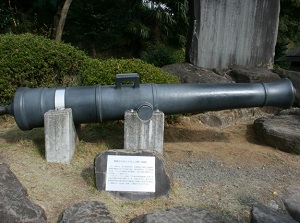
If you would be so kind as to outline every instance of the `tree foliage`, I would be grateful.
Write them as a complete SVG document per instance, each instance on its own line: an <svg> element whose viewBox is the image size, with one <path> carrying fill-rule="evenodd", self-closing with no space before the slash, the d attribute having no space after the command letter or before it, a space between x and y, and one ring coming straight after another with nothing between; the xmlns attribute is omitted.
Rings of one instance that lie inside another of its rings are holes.
<svg viewBox="0 0 300 223"><path fill-rule="evenodd" d="M95 56L104 55L108 51L122 51L134 56L139 57L141 54L150 44L154 45L164 45L168 47L172 46L176 48L184 48L187 36L189 13L188 0L86 0L84 1L73 1L70 7L63 34L62 40L80 48ZM21 33L28 32L46 36L50 38L54 38L58 12L65 0L3 0L0 6L0 33ZM300 0L280 0L281 6L279 29L276 50L276 58L281 57L287 50L300 46ZM121 55L126 57L126 53Z"/></svg>
<svg viewBox="0 0 300 223"><path fill-rule="evenodd" d="M125 49L135 56L139 56L141 52L149 43L171 45L178 47L184 47L185 43L185 39L188 27L188 0L122 0L87 0L85 1L73 1L68 12L68 15L62 35L62 39L82 49L86 50L93 55L97 57L98 52L125 47ZM66 0L29 0L25 1L21 0L4 0L3 6L0 6L2 20L0 24L2 34L10 30L14 33L30 32L32 33L41 34L50 38L54 38L58 25L58 18Z"/></svg>
<svg viewBox="0 0 300 223"><path fill-rule="evenodd" d="M298 0L281 0L280 3L281 3L281 7L279 23L278 35L276 49L276 57L274 58L279 58L285 54L287 50L300 46L300 1Z"/></svg>
<svg viewBox="0 0 300 223"><path fill-rule="evenodd" d="M0 22L1 20L0 26L0 30L2 33L7 31L9 29L15 25L15 21L14 18L15 14L12 8L11 7L7 7L5 4L1 4L0 7Z"/></svg>
<svg viewBox="0 0 300 223"><path fill-rule="evenodd" d="M187 0L178 0L176 5L173 1L156 1L128 0L116 0L112 1L106 0L90 0L88 1L76 1L72 3L67 20L67 24L75 24L66 26L64 39L75 44L80 43L79 47L86 48L96 57L97 51L103 51L109 49L127 46L127 50L131 50L134 56L139 56L141 51L145 47L145 43L150 42L156 44L160 43L167 44L172 44L180 47L184 47L188 25L187 12L188 14Z"/></svg>

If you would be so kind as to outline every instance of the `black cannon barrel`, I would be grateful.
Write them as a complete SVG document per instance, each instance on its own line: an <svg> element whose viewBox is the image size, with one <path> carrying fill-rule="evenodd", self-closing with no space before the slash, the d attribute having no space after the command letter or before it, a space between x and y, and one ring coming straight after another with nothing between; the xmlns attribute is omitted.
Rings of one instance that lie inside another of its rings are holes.
<svg viewBox="0 0 300 223"><path fill-rule="evenodd" d="M146 120L151 118L153 110L159 110L167 114L195 113L228 109L270 106L285 108L292 106L295 94L295 90L290 80L284 79L269 83L256 83L248 84L244 83L204 84L139 84L139 77L135 74L130 75L117 75L116 85L104 86L99 85L93 86L68 87L50 88L33 88L22 87L17 90L15 94L13 104L0 107L0 114L8 113L14 116L16 122L20 129L27 130L44 125L44 114L50 110L68 108L72 109L74 124L100 122L108 120L114 120L123 119L125 111L133 109L137 111L140 118ZM130 84L123 85L121 81L133 81L134 85Z"/></svg>

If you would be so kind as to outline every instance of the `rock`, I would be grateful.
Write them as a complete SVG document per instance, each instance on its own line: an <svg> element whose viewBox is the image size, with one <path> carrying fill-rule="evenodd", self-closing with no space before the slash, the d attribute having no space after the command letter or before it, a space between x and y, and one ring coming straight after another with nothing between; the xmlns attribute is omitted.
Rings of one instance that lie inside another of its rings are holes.
<svg viewBox="0 0 300 223"><path fill-rule="evenodd" d="M260 205L256 205L252 208L251 215L251 223L298 223L294 220L289 216L284 215L267 207Z"/></svg>
<svg viewBox="0 0 300 223"><path fill-rule="evenodd" d="M193 116L198 118L201 123L207 125L211 127L221 127L228 126L239 123L240 122L246 122L253 121L259 117L264 117L272 115L270 114L274 114L278 113L278 109L277 108L269 107L266 107L262 108L252 108L234 109L218 111L205 112Z"/></svg>
<svg viewBox="0 0 300 223"><path fill-rule="evenodd" d="M109 215L109 212L103 203L98 201L82 201L71 206L64 210L58 223L115 223L115 219L114 221Z"/></svg>
<svg viewBox="0 0 300 223"><path fill-rule="evenodd" d="M252 83L269 82L277 80L281 79L280 78L277 74L273 72L268 69L264 68L254 68L250 69L236 69L232 70L229 74L231 76L235 79L237 83Z"/></svg>
<svg viewBox="0 0 300 223"><path fill-rule="evenodd" d="M106 189L107 164L108 155L131 156L146 156L155 157L155 192L131 191L106 191L109 193L118 198L123 199L131 200L135 201L136 200L140 200L148 198L156 198L162 196L167 196L171 190L171 185L169 177L165 171L164 164L162 159L152 152L143 150L134 151L124 150L109 150L105 151L95 158L95 167L96 183L97 189L101 191ZM127 189L125 184L122 189L124 188ZM116 181L122 181L121 179Z"/></svg>
<svg viewBox="0 0 300 223"><path fill-rule="evenodd" d="M295 115L300 116L300 108L299 108L293 107L295 108L286 109L279 112L279 115Z"/></svg>
<svg viewBox="0 0 300 223"><path fill-rule="evenodd" d="M278 210L279 206L276 202L275 200L271 200L268 202L268 206L275 210Z"/></svg>
<svg viewBox="0 0 300 223"><path fill-rule="evenodd" d="M278 115L271 118L259 118L254 121L253 127L257 136L260 140L273 147L281 150L287 152L291 153L300 154L300 138L299 140L300 131L299 127L300 123L300 115L286 115L284 112Z"/></svg>
<svg viewBox="0 0 300 223"><path fill-rule="evenodd" d="M222 120L221 118L214 114L210 112L206 112L208 113L204 113L200 115L199 114L199 119L201 122L202 123L211 127L221 127L223 125Z"/></svg>
<svg viewBox="0 0 300 223"><path fill-rule="evenodd" d="M226 222L222 220L216 216L205 210L193 207L189 207L182 206L169 209L165 211L158 211L151 213L135 217L135 218L130 221L130 223L170 223L168 222L177 223L224 223Z"/></svg>
<svg viewBox="0 0 300 223"><path fill-rule="evenodd" d="M299 222L300 222L300 188L296 189L298 190L289 190L289 193L282 198L284 205L290 216L295 220Z"/></svg>
<svg viewBox="0 0 300 223"><path fill-rule="evenodd" d="M180 78L182 83L232 83L233 81L227 78L226 78L225 74L219 75L210 70L206 70L193 65L188 63L183 63L179 64L175 64L167 65L161 68L165 71L170 73ZM218 69L218 73L222 73L219 71Z"/></svg>
<svg viewBox="0 0 300 223"><path fill-rule="evenodd" d="M227 79L231 82L233 82L231 83L235 82L234 78L233 78L228 74L230 71L230 69L223 69L217 68L213 68L212 71L216 74Z"/></svg>
<svg viewBox="0 0 300 223"><path fill-rule="evenodd" d="M274 70L274 72L278 74L281 78L287 78L291 80L293 84L297 91L296 90L296 95L294 105L298 107L300 107L300 72L291 71L287 70Z"/></svg>
<svg viewBox="0 0 300 223"><path fill-rule="evenodd" d="M1 222L23 222L40 223L47 222L47 219L44 210L39 206L30 201L27 197L28 196L27 191L22 185L10 169L8 165L4 163L0 163L0 218Z"/></svg>

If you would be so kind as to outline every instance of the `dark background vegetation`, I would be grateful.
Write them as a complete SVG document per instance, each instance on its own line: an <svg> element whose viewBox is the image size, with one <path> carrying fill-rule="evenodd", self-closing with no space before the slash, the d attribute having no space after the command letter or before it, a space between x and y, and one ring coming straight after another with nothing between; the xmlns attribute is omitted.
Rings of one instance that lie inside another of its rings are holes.
<svg viewBox="0 0 300 223"><path fill-rule="evenodd" d="M75 46L94 57L101 58L114 57L121 58L135 57L139 58L143 55L147 54L147 50L151 50L153 45L165 51L169 51L171 58L172 53L181 52L185 45L188 26L188 0L183 0L149 1L149 4L144 4L142 0L88 0L86 1L72 1L70 8L69 8L63 32L62 40ZM0 7L1 16L0 25L0 33L13 33L17 34L27 32L45 36L45 37L54 39L57 27L57 21L61 14L61 8L66 0L2 0L4 1ZM184 58L184 51L181 57Z"/></svg>
<svg viewBox="0 0 300 223"><path fill-rule="evenodd" d="M183 59L188 28L189 10L189 0L174 0L148 1L148 5L141 0L98 0L72 1L68 12L63 32L62 41L69 43L84 51L91 56L103 59L111 57L120 58L140 58L148 60L158 66ZM61 14L62 7L66 0L1 0L4 1L0 5L0 33L11 33L18 34L27 32L54 39L57 27L57 22ZM281 7L278 40L276 48L276 58L282 56L288 50L300 46L300 0L281 0ZM165 55L169 55L165 62L159 62L153 61L154 54L158 54L160 52Z"/></svg>

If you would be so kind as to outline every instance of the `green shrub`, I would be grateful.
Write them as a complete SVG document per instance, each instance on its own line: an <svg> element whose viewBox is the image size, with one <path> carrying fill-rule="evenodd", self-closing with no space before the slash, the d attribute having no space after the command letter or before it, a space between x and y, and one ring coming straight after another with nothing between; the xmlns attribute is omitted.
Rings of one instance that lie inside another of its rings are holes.
<svg viewBox="0 0 300 223"><path fill-rule="evenodd" d="M82 83L85 85L102 84L107 85L111 85L115 83L115 75L122 73L137 73L140 75L141 83L156 83L160 84L167 83L179 83L179 79L175 76L171 75L170 74L139 59L110 59L102 61L93 60L89 61L85 69L82 74Z"/></svg>
<svg viewBox="0 0 300 223"><path fill-rule="evenodd" d="M173 51L165 46L160 44L156 45L149 45L146 49L146 50L142 52L141 57L141 59L145 61L150 64L152 64L157 67L161 67L165 65L176 63L176 58Z"/></svg>
<svg viewBox="0 0 300 223"><path fill-rule="evenodd" d="M74 83L79 73L83 68L85 63L84 62L89 59L84 53L67 44L59 43L42 37L29 34L16 35L10 34L0 35L0 103L7 103L11 101L15 92L20 86L35 87L51 87L59 85L75 85L80 83Z"/></svg>
<svg viewBox="0 0 300 223"><path fill-rule="evenodd" d="M14 35L10 34L0 35L0 104L6 104L12 102L14 93L20 86L33 87L51 87L60 86L93 85L95 84L108 85L115 83L115 75L119 73L139 73L142 83L179 83L178 78L165 72L160 69L138 59L130 59L126 60L120 59L112 59L101 61L89 57L83 52L75 48L68 44L60 43L43 37L30 34Z"/></svg>

